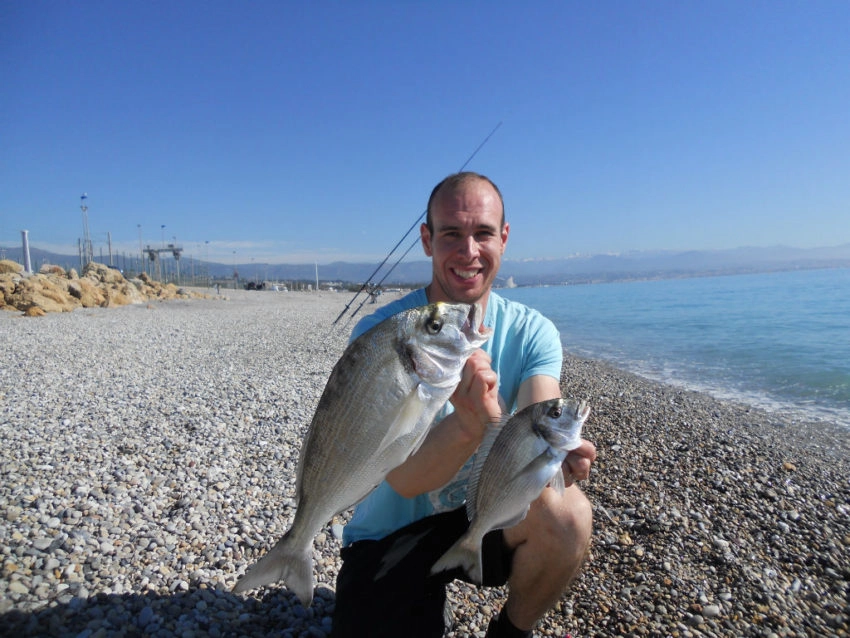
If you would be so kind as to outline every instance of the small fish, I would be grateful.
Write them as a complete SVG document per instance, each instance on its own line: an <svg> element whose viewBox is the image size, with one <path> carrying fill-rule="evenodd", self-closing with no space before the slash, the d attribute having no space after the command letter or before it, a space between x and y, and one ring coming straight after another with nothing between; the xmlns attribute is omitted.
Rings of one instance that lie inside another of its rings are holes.
<svg viewBox="0 0 850 638"><path fill-rule="evenodd" d="M582 427L591 410L584 401L554 399L533 404L511 416L503 425L495 425L485 437L476 454L467 493L467 515L471 522L467 531L432 567L431 574L461 566L472 580L478 583L482 583L481 543L484 535L491 530L511 527L523 520L531 504L548 484L562 492L564 488L564 479L561 467L568 452L580 446Z"/></svg>
<svg viewBox="0 0 850 638"><path fill-rule="evenodd" d="M489 330L480 327L483 312L479 305L437 303L400 312L381 322L352 342L334 367L322 395L301 449L297 473L296 494L298 505L292 526L275 546L246 573L232 590L238 593L283 579L306 608L311 604L314 589L312 551L313 539L328 520L365 498L395 468L419 447L437 413L455 390L467 358L489 338Z"/></svg>

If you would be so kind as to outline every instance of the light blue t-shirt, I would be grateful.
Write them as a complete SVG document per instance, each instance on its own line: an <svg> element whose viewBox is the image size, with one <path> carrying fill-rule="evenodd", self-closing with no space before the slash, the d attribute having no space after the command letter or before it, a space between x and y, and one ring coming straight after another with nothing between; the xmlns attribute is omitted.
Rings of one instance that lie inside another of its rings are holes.
<svg viewBox="0 0 850 638"><path fill-rule="evenodd" d="M511 411L515 410L518 391L521 383L531 376L545 375L560 379L563 356L559 333L552 322L535 310L491 292L488 302L483 324L493 331L490 338L481 348L491 356L493 370L497 372L499 379L499 393ZM471 459L447 485L435 491L409 499L401 496L385 481L356 507L352 519L344 529L343 545L366 539L380 539L400 528L427 516L459 507L465 502L468 477L471 467ZM390 303L360 321L352 332L352 340L386 318L404 310L428 304L425 289L418 289L398 300ZM453 410L448 402L435 419L435 424Z"/></svg>

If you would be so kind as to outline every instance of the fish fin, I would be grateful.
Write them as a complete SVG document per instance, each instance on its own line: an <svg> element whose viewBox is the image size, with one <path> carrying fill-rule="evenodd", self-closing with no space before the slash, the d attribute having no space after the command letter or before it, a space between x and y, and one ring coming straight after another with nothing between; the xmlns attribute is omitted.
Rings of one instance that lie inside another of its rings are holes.
<svg viewBox="0 0 850 638"><path fill-rule="evenodd" d="M506 492L514 490L514 485L519 486L517 492L528 494L532 500L536 499L548 483L557 489L559 480L561 485L560 491L563 492L563 475L559 464L555 468L550 478L545 478L555 462L559 463L559 457L555 455L548 449L536 457L518 472L511 477L505 487ZM511 517L492 525L491 529L503 529L515 526L525 518L530 507L530 501L522 510Z"/></svg>
<svg viewBox="0 0 850 638"><path fill-rule="evenodd" d="M555 473L550 482L549 485L554 489L561 495L563 495L566 486L565 484L565 480L562 468L559 468Z"/></svg>
<svg viewBox="0 0 850 638"><path fill-rule="evenodd" d="M505 414L496 422L489 425L483 439L476 452L467 486L466 503L467 517L470 521L474 519L476 515L476 509L477 493L483 467L487 457L503 427L510 417L506 414Z"/></svg>
<svg viewBox="0 0 850 638"><path fill-rule="evenodd" d="M270 584L282 580L286 581L287 586L298 598L306 609L312 602L314 588L312 562L312 547L305 551L290 548L291 542L286 534L267 554L253 565L243 577L237 582L232 591L238 593Z"/></svg>
<svg viewBox="0 0 850 638"><path fill-rule="evenodd" d="M393 544L383 555L380 562L380 566L374 577L375 582L388 574L391 570L415 548L421 540L431 533L432 529L427 529L418 534L407 534L397 538Z"/></svg>
<svg viewBox="0 0 850 638"><path fill-rule="evenodd" d="M563 477L561 465L565 456L554 452L548 446L543 452L534 458L524 467L510 478L508 482L528 486L540 486L540 492L547 485L559 481L563 485Z"/></svg>
<svg viewBox="0 0 850 638"><path fill-rule="evenodd" d="M481 549L481 539L476 540L468 533L463 536L436 561L429 572L434 575L460 566L474 583L481 584L483 580Z"/></svg>
<svg viewBox="0 0 850 638"><path fill-rule="evenodd" d="M497 395L498 403L503 414L505 415L509 414L509 409L505 400L500 393Z"/></svg>
<svg viewBox="0 0 850 638"><path fill-rule="evenodd" d="M404 435L409 434L416 423L418 419L421 409L422 398L420 396L420 389L416 388L414 391L410 392L395 412L387 430L376 450L374 454L374 458L378 458L385 452L387 448Z"/></svg>
<svg viewBox="0 0 850 638"><path fill-rule="evenodd" d="M509 519L499 523L495 524L492 528L493 530L500 529L505 529L513 527L521 522L526 516L531 505L528 505L519 513L515 516Z"/></svg>

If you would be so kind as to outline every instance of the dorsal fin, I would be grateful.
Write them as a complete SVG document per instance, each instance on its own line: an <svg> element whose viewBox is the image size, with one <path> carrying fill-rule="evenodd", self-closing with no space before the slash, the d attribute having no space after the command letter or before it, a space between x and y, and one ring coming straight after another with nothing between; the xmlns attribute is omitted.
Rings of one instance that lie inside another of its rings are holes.
<svg viewBox="0 0 850 638"><path fill-rule="evenodd" d="M510 415L504 413L496 422L489 424L483 440L475 454L475 456L467 487L466 502L467 517L470 521L474 519L476 514L476 509L477 493L482 470L487 457L502 429L510 418Z"/></svg>

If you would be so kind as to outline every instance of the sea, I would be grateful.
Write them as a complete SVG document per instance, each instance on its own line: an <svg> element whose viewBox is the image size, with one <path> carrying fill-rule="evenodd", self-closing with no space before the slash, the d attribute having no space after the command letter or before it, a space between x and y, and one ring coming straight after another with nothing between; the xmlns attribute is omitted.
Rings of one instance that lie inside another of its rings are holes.
<svg viewBox="0 0 850 638"><path fill-rule="evenodd" d="M502 289L497 293L536 308L553 321L559 330L565 350L578 356L602 360L645 377L778 412L794 421L828 421L850 430L850 269L825 269L680 279Z"/></svg>

